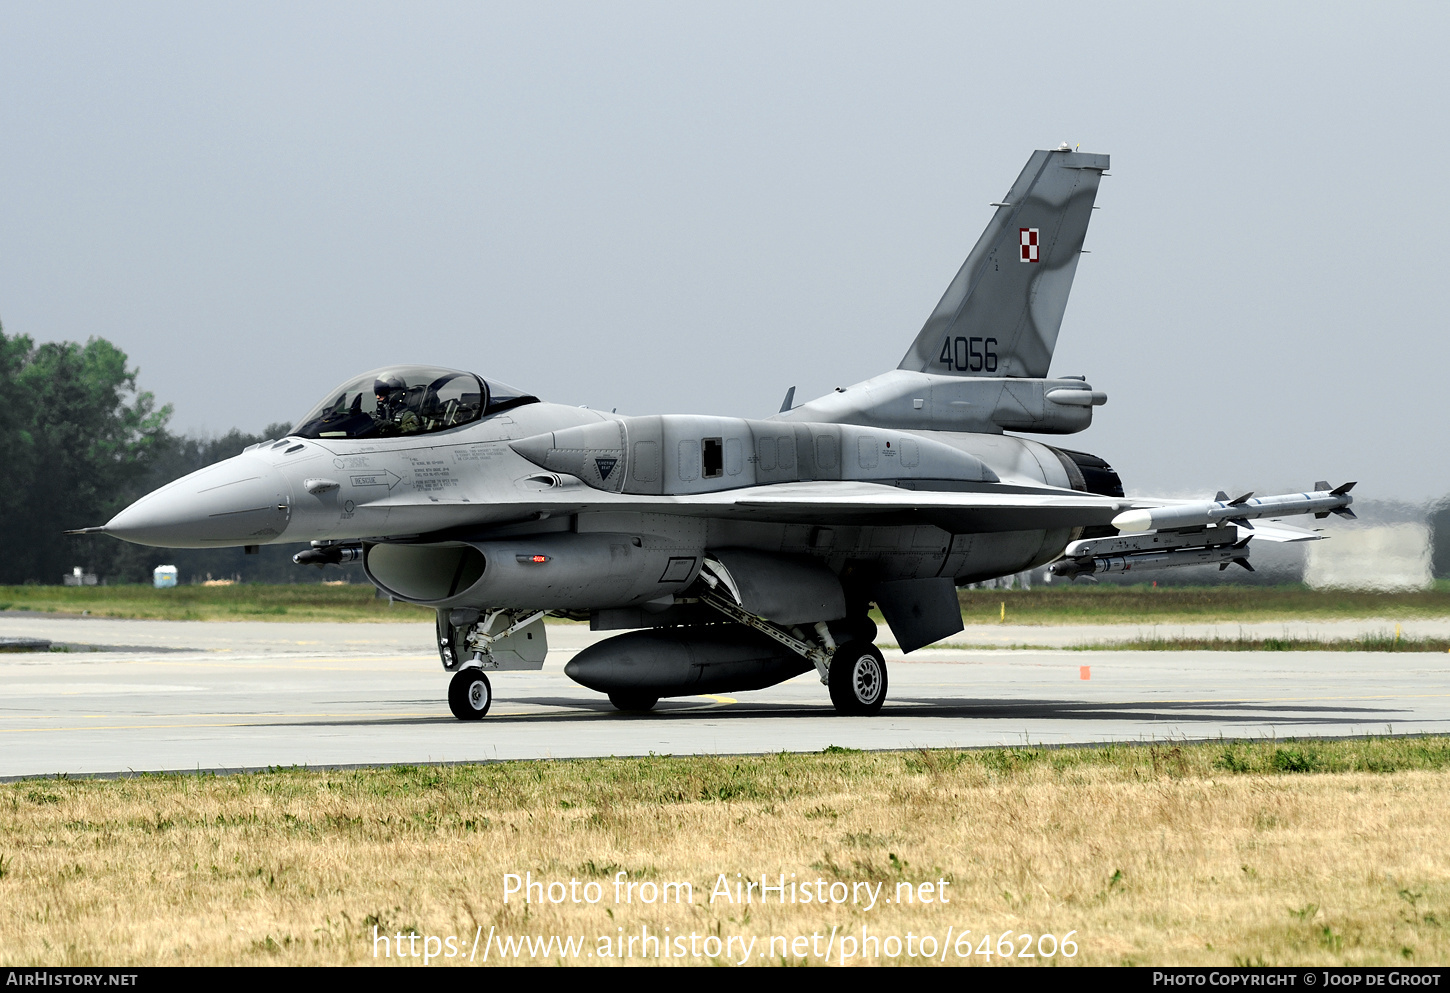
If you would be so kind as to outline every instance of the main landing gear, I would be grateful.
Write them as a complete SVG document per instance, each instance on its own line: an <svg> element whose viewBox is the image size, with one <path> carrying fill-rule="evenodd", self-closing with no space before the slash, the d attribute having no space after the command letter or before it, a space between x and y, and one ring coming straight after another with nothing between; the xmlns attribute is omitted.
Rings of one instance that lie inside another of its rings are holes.
<svg viewBox="0 0 1450 993"><path fill-rule="evenodd" d="M871 641L876 629L874 622L862 615L838 626L848 632L845 643L838 643L826 622L814 624L814 638L798 626L787 628L750 613L721 593L719 582L699 596L699 601L713 608L731 620L756 630L781 643L813 664L823 684L827 685L836 713L845 716L871 716L882 710L887 690L887 671L884 657ZM708 584L711 577L702 573Z"/></svg>
<svg viewBox="0 0 1450 993"><path fill-rule="evenodd" d="M617 691L609 693L608 697L612 705L619 711L641 713L650 711L658 702L658 696Z"/></svg>
<svg viewBox="0 0 1450 993"><path fill-rule="evenodd" d="M887 671L882 653L871 642L849 641L838 648L832 657L828 672L827 683L832 702L839 715L873 716L882 709L887 689Z"/></svg>

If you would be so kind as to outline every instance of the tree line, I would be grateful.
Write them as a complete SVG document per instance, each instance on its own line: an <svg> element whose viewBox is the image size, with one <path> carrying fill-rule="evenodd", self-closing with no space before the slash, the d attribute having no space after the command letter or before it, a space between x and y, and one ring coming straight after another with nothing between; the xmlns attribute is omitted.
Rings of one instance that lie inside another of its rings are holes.
<svg viewBox="0 0 1450 993"><path fill-rule="evenodd" d="M102 524L139 497L179 477L239 453L250 444L284 436L291 426L284 422L269 425L260 436L234 429L215 439L172 434L168 426L173 410L137 386L137 373L121 350L105 339L38 344L25 335L7 336L0 326L0 382L9 412L0 421L0 461L5 477L0 486L0 528L5 541L0 560L0 585L57 584L78 565L110 582L149 582L157 564L176 564L183 582L207 576L274 582L317 581L321 574L292 565L289 558L298 546L264 546L260 555L244 556L242 549L161 549L135 545L102 535L66 536L66 530Z"/></svg>

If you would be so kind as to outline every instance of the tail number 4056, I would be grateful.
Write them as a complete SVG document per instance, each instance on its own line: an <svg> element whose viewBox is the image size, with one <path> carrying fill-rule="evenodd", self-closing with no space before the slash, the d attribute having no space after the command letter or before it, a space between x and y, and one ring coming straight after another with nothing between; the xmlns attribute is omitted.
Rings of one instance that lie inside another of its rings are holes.
<svg viewBox="0 0 1450 993"><path fill-rule="evenodd" d="M998 339L991 337L958 337L945 338L939 360L948 370L977 372L979 371L996 372L998 367L998 358L995 348Z"/></svg>

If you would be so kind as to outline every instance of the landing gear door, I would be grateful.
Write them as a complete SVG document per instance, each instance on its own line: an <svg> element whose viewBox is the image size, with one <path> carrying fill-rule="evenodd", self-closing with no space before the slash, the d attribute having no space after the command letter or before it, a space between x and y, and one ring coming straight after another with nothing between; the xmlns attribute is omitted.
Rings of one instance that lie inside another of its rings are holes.
<svg viewBox="0 0 1450 993"><path fill-rule="evenodd" d="M492 643L489 651L499 671L525 671L542 669L547 653L547 644L544 618L540 617L519 630Z"/></svg>

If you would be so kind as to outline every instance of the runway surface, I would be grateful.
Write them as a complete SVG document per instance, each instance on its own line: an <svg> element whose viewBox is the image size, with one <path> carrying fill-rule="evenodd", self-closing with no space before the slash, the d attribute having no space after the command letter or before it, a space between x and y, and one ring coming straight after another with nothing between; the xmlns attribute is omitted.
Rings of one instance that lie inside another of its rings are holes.
<svg viewBox="0 0 1450 993"><path fill-rule="evenodd" d="M34 638L111 650L0 654L0 777L467 761L610 755L817 751L831 745L865 749L1417 733L1450 731L1450 654L1333 652L1142 652L928 648L909 658L888 650L889 694L884 712L873 718L837 718L813 673L760 692L666 700L650 715L624 715L561 673L572 653L603 637L580 625L549 625L551 653L543 672L495 674L493 710L483 722L456 722L445 704L447 676L431 652L431 624L219 623L67 619L8 613L0 616L0 638ZM1161 636L1283 636L1347 637L1393 629L1391 621L1252 625L1161 625ZM1064 644L1151 636L1153 628L1020 627L992 625L954 638L953 642ZM1404 623L1405 634L1430 637L1450 630L1450 619Z"/></svg>

